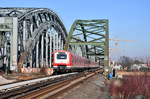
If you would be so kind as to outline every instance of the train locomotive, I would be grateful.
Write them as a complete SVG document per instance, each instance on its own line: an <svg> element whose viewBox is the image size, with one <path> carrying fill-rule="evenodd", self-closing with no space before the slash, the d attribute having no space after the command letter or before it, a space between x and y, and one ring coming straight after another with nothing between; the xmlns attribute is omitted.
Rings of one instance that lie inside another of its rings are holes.
<svg viewBox="0 0 150 99"><path fill-rule="evenodd" d="M59 50L53 53L53 67L56 72L71 72L75 71L79 72L77 71L82 71L86 70L99 68L99 64L88 59L80 56L78 56L68 51L63 50Z"/></svg>

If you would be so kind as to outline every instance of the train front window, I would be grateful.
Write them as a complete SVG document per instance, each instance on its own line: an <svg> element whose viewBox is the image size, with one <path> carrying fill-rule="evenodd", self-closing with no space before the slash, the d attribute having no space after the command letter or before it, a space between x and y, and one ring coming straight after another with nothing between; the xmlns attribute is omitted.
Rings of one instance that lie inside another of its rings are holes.
<svg viewBox="0 0 150 99"><path fill-rule="evenodd" d="M57 59L67 59L67 54L63 52L59 52L57 55Z"/></svg>

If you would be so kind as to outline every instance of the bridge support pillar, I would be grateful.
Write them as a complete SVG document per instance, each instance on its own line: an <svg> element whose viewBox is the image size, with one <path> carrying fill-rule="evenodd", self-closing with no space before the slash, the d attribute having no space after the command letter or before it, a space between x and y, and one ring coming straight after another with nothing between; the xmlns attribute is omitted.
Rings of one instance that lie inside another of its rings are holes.
<svg viewBox="0 0 150 99"><path fill-rule="evenodd" d="M62 49L61 50L65 49L64 48L63 46L65 45L63 43L65 42L61 41L61 45Z"/></svg>
<svg viewBox="0 0 150 99"><path fill-rule="evenodd" d="M18 19L15 17L12 18L13 23L12 21L13 25L11 38L11 50L10 61L11 59L10 64L10 70L15 71L17 71L17 57L18 55L17 50L18 42L17 44L18 30Z"/></svg>
<svg viewBox="0 0 150 99"><path fill-rule="evenodd" d="M56 50L58 50L58 45L59 43L58 38L58 34L56 32L55 36L56 40L55 38L56 46Z"/></svg>
<svg viewBox="0 0 150 99"><path fill-rule="evenodd" d="M53 53L56 49L56 38L54 37L56 37L54 33L52 39L53 37Z"/></svg>
<svg viewBox="0 0 150 99"><path fill-rule="evenodd" d="M39 68L39 42L37 42L36 47L36 67Z"/></svg>
<svg viewBox="0 0 150 99"><path fill-rule="evenodd" d="M48 33L46 33L46 67L48 67L48 53L49 55L48 50Z"/></svg>
<svg viewBox="0 0 150 99"><path fill-rule="evenodd" d="M43 61L44 63L43 58L44 60L43 56L44 46L44 38L42 34L41 41L41 67L43 67Z"/></svg>
<svg viewBox="0 0 150 99"><path fill-rule="evenodd" d="M23 44L25 49L26 41L26 33L27 35L26 31L27 33L26 28L26 21L23 21Z"/></svg>
<svg viewBox="0 0 150 99"><path fill-rule="evenodd" d="M50 52L49 55L50 53L49 63L50 61L49 67L53 66L52 65L52 36L50 34L49 42L50 50L49 48Z"/></svg>
<svg viewBox="0 0 150 99"><path fill-rule="evenodd" d="M59 36L59 41L58 39L59 44L58 47L59 45L59 50L62 50L61 41L61 36Z"/></svg>

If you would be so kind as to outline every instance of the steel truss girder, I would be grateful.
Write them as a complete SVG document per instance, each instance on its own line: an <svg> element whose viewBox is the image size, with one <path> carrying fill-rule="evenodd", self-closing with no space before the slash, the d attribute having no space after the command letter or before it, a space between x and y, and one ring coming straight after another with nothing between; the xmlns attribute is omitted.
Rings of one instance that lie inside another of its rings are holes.
<svg viewBox="0 0 150 99"><path fill-rule="evenodd" d="M81 52L79 53L82 53L82 56L93 59L96 61L101 63L101 65L108 66L109 60L109 37L108 24L108 20L104 19L102 20L77 20L73 23L69 32L69 34L67 38L67 41L65 45L65 50L71 50L72 52L76 52L77 47L80 47L77 49L82 49L80 50Z"/></svg>
<svg viewBox="0 0 150 99"><path fill-rule="evenodd" d="M23 63L27 64L30 60L30 66L35 65L33 66L34 68L36 64L42 64L37 61L38 60L42 60L42 62L47 61L45 58L50 58L49 60L51 60L51 56L45 56L46 54L44 53L47 53L47 55L55 50L63 49L63 43L65 43L66 42L67 32L62 22L55 12L52 11L52 10L45 8L0 8L0 17L17 17L18 21L18 30L18 45L17 43L18 50L17 48L18 56L18 61L17 61L18 63L20 59L22 60L24 60L17 64L22 66ZM39 54L38 56L36 52L40 53ZM47 49L51 49L50 51ZM41 54L41 58L40 56Z"/></svg>

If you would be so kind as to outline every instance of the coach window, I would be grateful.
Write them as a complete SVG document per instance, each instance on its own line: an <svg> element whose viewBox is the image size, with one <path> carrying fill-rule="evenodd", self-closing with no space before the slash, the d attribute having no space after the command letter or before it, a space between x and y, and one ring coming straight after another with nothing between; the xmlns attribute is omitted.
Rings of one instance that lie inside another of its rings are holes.
<svg viewBox="0 0 150 99"><path fill-rule="evenodd" d="M67 55L64 53L58 53L57 55L57 59L67 59Z"/></svg>

